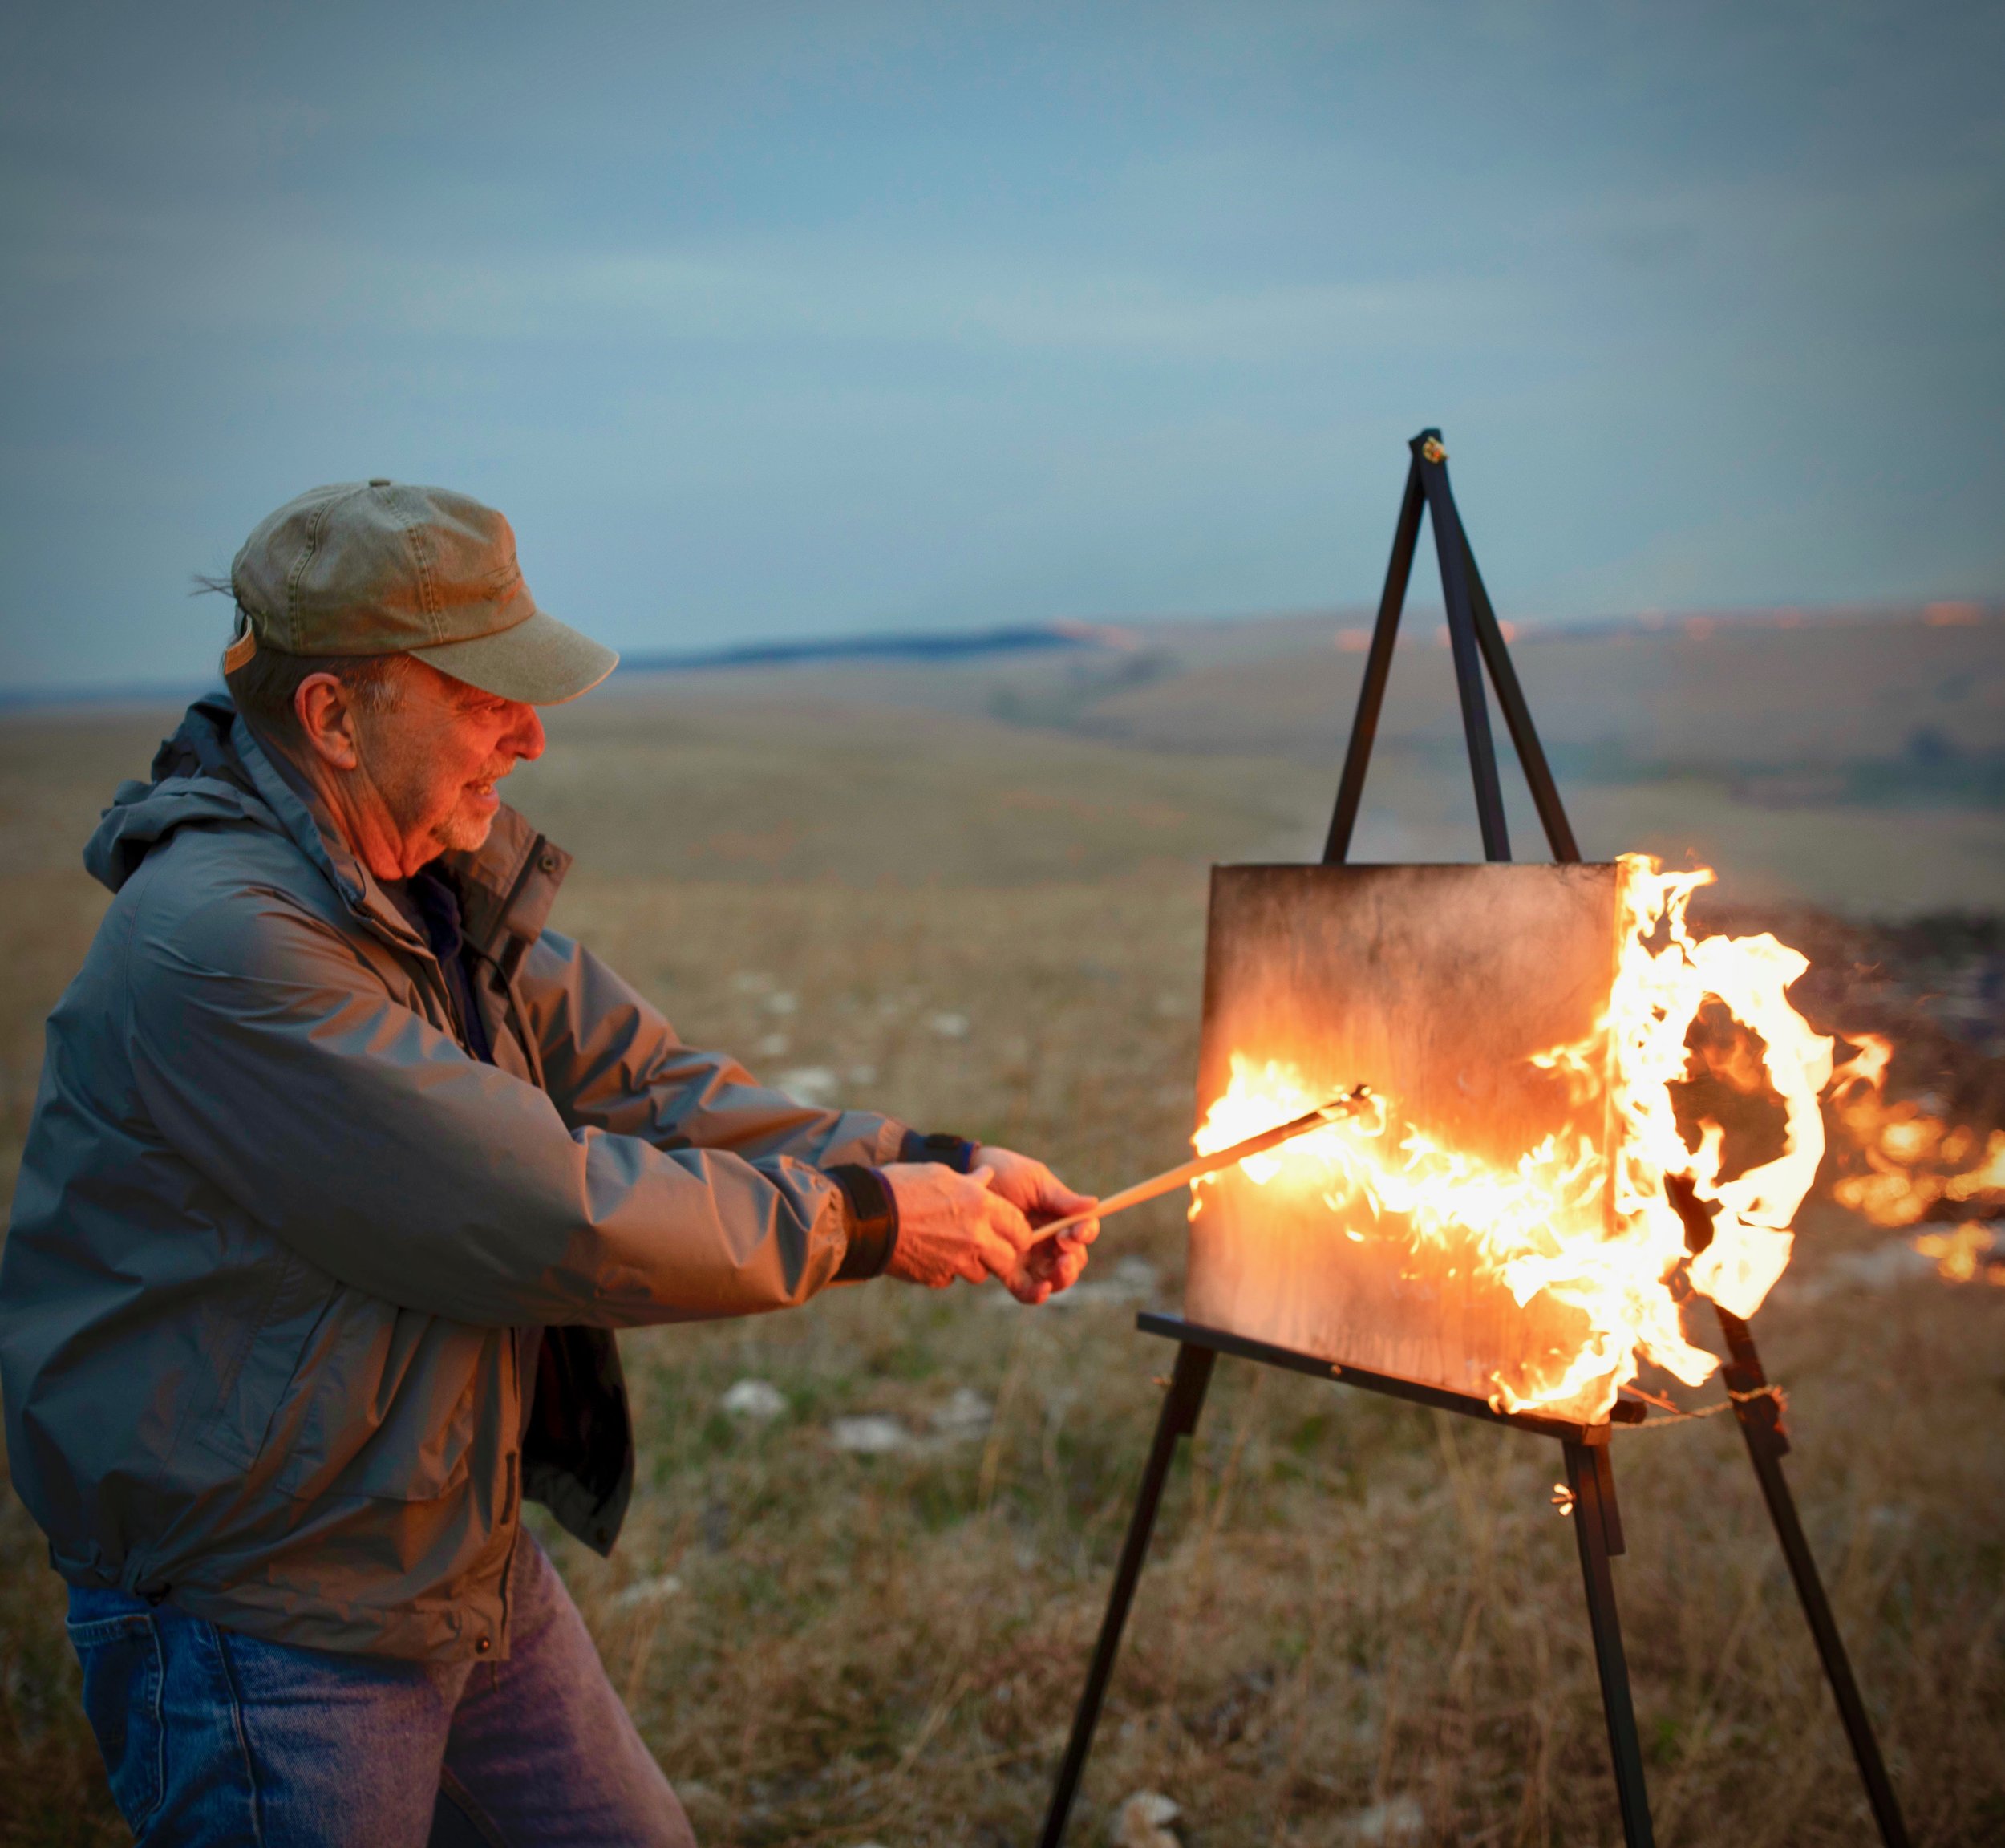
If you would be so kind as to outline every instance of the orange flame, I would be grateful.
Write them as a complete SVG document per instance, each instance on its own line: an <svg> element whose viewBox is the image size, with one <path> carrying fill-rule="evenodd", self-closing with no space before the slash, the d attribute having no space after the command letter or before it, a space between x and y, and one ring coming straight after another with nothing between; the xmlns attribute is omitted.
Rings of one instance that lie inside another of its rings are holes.
<svg viewBox="0 0 2005 1848"><path fill-rule="evenodd" d="M1567 1076L1578 1105L1605 1097L1613 1123L1606 1148L1581 1132L1547 1138L1503 1168L1444 1145L1383 1096L1374 1117L1339 1122L1238 1165L1257 1185L1281 1177L1317 1189L1334 1214L1362 1205L1373 1221L1397 1215L1415 1249L1472 1244L1481 1265L1523 1305L1541 1294L1585 1314L1588 1331L1577 1354L1527 1392L1497 1380L1492 1403L1516 1411L1587 1397L1604 1412L1646 1359L1695 1386L1715 1371L1716 1358L1684 1339L1677 1305L1687 1285L1742 1317L1752 1314L1788 1262L1792 1221L1825 1153L1819 1094L1831 1076L1833 1041L1813 1031L1786 998L1809 960L1771 936L1695 938L1685 918L1691 892L1713 879L1710 870L1668 874L1647 855L1622 857L1618 970L1605 1012L1586 1040L1534 1055L1534 1063ZM1784 1148L1771 1161L1729 1177L1721 1173L1724 1130L1705 1122L1696 1150L1680 1134L1668 1087L1687 1073L1687 1035L1707 998L1715 998L1764 1044L1768 1078L1785 1112ZM1234 1055L1227 1092L1213 1103L1193 1143L1205 1153L1316 1104L1293 1068ZM1684 1223L1664 1192L1667 1177L1685 1177L1713 1218L1711 1244L1695 1258L1687 1255ZM1347 1212L1347 1237L1363 1241L1357 1212Z"/></svg>
<svg viewBox="0 0 2005 1848"><path fill-rule="evenodd" d="M1949 1209L1967 1206L2005 1206L2005 1130L1992 1129L1986 1137L1968 1125L1950 1125L1910 1099L1889 1104L1884 1091L1894 1045L1883 1035L1849 1035L1860 1051L1834 1074L1830 1099L1832 1115L1852 1142L1863 1165L1841 1176L1832 1186L1833 1198L1879 1226L1904 1229ZM1995 1242L1989 1230L1967 1224L1945 1233L1919 1234L1910 1242L1949 1280L2005 1282L2005 1266L1986 1260Z"/></svg>
<svg viewBox="0 0 2005 1848"><path fill-rule="evenodd" d="M1945 1232L1920 1234L1910 1240L1914 1250L1935 1263L1939 1275L1949 1282L1966 1283L1980 1279L1993 1284L2005 1286L2005 1252L1999 1252L1996 1234L1989 1226L1967 1223Z"/></svg>

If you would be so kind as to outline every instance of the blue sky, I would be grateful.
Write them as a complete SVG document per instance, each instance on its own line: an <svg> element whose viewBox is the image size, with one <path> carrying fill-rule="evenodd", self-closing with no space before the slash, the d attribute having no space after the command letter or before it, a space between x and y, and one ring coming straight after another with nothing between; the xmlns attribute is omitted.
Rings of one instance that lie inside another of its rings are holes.
<svg viewBox="0 0 2005 1848"><path fill-rule="evenodd" d="M310 484L380 474L462 487L508 512L541 601L628 650L881 628L1313 607L1375 596L1412 430L1444 426L1464 514L1504 613L1535 618L1664 608L1996 594L2005 589L2005 6L1863 3L1084 6L124 5L12 3L0 22L0 679L14 688L201 679L215 661L228 611L184 594L190 572L220 569L262 513Z"/></svg>

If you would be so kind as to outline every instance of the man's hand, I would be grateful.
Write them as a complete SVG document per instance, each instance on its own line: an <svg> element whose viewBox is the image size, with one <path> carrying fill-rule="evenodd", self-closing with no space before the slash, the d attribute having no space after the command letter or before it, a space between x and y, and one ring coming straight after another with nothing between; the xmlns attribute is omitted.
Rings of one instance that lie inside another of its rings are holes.
<svg viewBox="0 0 2005 1848"><path fill-rule="evenodd" d="M1095 1199L1067 1187L1043 1162L1001 1147L984 1145L977 1152L982 1168L992 1172L991 1188L1025 1215L1034 1234L1040 1224L1092 1206ZM1020 1301L1035 1305L1072 1286L1088 1262L1086 1248L1097 1238L1099 1223L1090 1220L1065 1232L1030 1244L1017 1272L1004 1279Z"/></svg>
<svg viewBox="0 0 2005 1848"><path fill-rule="evenodd" d="M976 1283L991 1275L1003 1279L1022 1297L1014 1281L1023 1271L1023 1254L1033 1234L1023 1212L990 1185L994 1170L984 1165L966 1176L934 1163L891 1164L880 1170L891 1188L898 1210L898 1233L888 1274L934 1288L946 1288L957 1277Z"/></svg>

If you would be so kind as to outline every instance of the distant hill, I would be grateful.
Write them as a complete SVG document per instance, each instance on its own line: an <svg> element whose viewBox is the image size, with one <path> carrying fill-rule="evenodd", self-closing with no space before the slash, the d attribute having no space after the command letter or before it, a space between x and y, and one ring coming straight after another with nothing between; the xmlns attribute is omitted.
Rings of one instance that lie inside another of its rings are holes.
<svg viewBox="0 0 2005 1848"><path fill-rule="evenodd" d="M1983 792L1971 770L2005 744L2005 609L1961 604L1809 617L1796 610L1665 618L1531 630L1513 639L1512 652L1548 749L1570 774L1595 780L1728 772L1772 779L1781 800L1790 777L1829 778L1862 760L1901 765L1939 792ZM1347 735L1369 634L1369 611L1337 610L1231 621L1136 623L1119 630L1035 626L964 637L872 638L731 651L680 664L674 673L700 673L707 695L856 699L934 707L1162 749L1335 759ZM1439 610L1409 611L1393 671L1380 734L1412 746L1460 747L1459 708ZM622 681L650 674L646 659L622 667Z"/></svg>
<svg viewBox="0 0 2005 1848"><path fill-rule="evenodd" d="M1079 622L1055 622L970 630L893 632L744 644L704 650L631 653L622 658L622 668L626 673L695 672L860 661L935 663L1071 650L1129 646L1132 632Z"/></svg>
<svg viewBox="0 0 2005 1848"><path fill-rule="evenodd" d="M1535 631L1516 638L1511 651L1543 739L1576 773L1602 776L1703 770L1821 766L1906 755L1938 768L2005 746L2005 622L1999 612L1958 608L1956 621L1930 620L1918 612L1846 618L1696 618L1580 632ZM1213 663L1110 693L1079 715L1100 731L1162 747L1277 752L1322 757L1339 749L1347 732L1363 660L1361 630L1347 630L1292 654ZM1460 719L1445 630L1430 624L1408 638L1394 664L1382 729L1388 737L1460 743Z"/></svg>
<svg viewBox="0 0 2005 1848"><path fill-rule="evenodd" d="M1837 910L1895 916L1952 909L2005 910L2005 609L1960 605L1818 614L1774 610L1532 630L1513 640L1513 654L1584 849L1592 857L1633 848L1716 865L1738 899L1815 902ZM1024 761L1066 757L1065 746L1088 742L1152 760L1182 789L1189 780L1171 760L1211 758L1221 788L1258 769L1270 809L1292 809L1282 858L1315 852L1358 694L1371 613L1339 610L1230 622L1136 623L1127 635L1075 648L943 660L836 659L698 673L622 675L593 727L623 705L643 727L743 712L748 731L852 713L889 739L942 733L933 715L958 715L975 756L1016 735ZM1362 860L1469 859L1478 853L1452 671L1438 610L1412 611L1393 674L1354 852ZM1513 843L1521 856L1543 852L1538 829L1504 746ZM1077 770L1096 788L1110 772L1086 768ZM996 774L1018 776L1005 748Z"/></svg>

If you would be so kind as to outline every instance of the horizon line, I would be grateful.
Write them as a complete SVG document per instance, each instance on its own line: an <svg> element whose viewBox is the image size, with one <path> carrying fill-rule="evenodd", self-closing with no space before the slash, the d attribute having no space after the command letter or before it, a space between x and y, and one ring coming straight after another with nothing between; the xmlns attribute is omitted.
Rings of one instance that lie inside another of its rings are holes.
<svg viewBox="0 0 2005 1848"><path fill-rule="evenodd" d="M1146 646L1152 631L1266 622L1334 622L1339 638L1369 629L1376 614L1372 605L1350 604L1243 611L1222 615L1148 615L1111 622L1067 618L980 627L857 630L824 637L783 637L692 649L650 649L622 654L611 676L770 669L849 661L959 662L990 656L1085 648L1127 653ZM1933 626L1976 626L2005 610L2005 599L1974 598L1921 600L1881 599L1838 603L1741 605L1568 618L1529 616L1511 618L1506 631L1517 642L1551 638L1587 638L1617 631L1709 633L1715 625L1799 627L1833 622L1918 620ZM218 672L199 679L172 677L110 683L0 684L0 711L62 707L148 704L198 695L221 683ZM1439 599L1410 599L1403 614L1440 624Z"/></svg>

